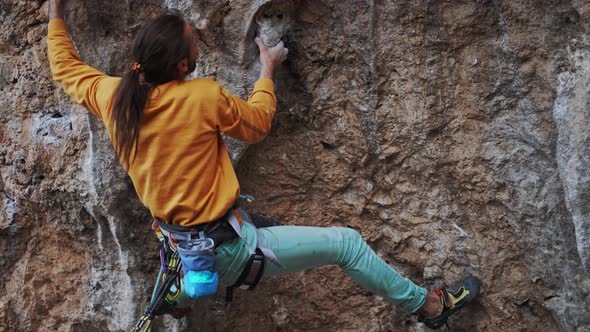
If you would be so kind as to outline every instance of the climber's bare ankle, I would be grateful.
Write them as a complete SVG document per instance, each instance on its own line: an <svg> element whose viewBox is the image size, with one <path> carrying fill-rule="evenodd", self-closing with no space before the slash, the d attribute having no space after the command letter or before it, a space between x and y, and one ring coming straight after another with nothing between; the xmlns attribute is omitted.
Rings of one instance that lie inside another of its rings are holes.
<svg viewBox="0 0 590 332"><path fill-rule="evenodd" d="M428 318L436 316L440 314L442 308L442 304L439 296L433 291L428 291L427 296L426 294L426 299L423 305L418 311L418 315L424 316Z"/></svg>

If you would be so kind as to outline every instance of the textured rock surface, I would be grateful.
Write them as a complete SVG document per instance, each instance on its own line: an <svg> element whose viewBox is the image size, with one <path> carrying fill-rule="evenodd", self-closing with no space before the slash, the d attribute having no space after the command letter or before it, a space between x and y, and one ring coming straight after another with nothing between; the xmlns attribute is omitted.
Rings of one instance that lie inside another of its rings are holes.
<svg viewBox="0 0 590 332"><path fill-rule="evenodd" d="M258 30L269 44L280 26L291 55L277 75L278 111L270 137L249 149L239 142L229 141L244 191L258 197L250 208L290 224L351 226L359 231L383 258L420 284L437 287L472 272L484 281L483 295L475 306L450 323L452 331L590 331L590 4L586 1L261 1L192 1L186 0L112 1L70 0L67 23L83 60L110 74L119 74L131 65L127 53L132 37L142 22L168 8L179 8L200 32L201 55L197 75L215 78L236 95L246 97L257 75L257 51L253 39ZM155 276L157 243L149 227L149 214L136 198L132 186L116 160L101 123L77 106L51 81L46 55L46 2L6 0L0 6L0 133L0 330L118 331L128 329L142 310ZM334 266L288 276L264 280L255 293L238 292L236 302L226 307L220 298L196 304L189 320L162 322L170 330L309 330L422 331L423 325L356 285Z"/></svg>

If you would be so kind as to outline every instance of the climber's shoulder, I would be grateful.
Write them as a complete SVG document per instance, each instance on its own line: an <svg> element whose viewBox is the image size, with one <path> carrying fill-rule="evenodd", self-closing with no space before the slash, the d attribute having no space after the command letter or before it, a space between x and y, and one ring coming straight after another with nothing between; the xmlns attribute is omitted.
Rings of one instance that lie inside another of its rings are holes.
<svg viewBox="0 0 590 332"><path fill-rule="evenodd" d="M208 78L195 78L195 79L180 81L176 81L176 87L186 93L194 93L200 91L207 91L218 89L220 85L212 79Z"/></svg>
<svg viewBox="0 0 590 332"><path fill-rule="evenodd" d="M180 85L182 85L188 88L216 88L220 85L216 81L210 78L197 78L193 79L187 80L181 82Z"/></svg>
<svg viewBox="0 0 590 332"><path fill-rule="evenodd" d="M195 79L178 82L177 86L183 95L190 96L193 98L204 99L209 99L218 98L223 88L219 83L214 80L210 78L197 78Z"/></svg>

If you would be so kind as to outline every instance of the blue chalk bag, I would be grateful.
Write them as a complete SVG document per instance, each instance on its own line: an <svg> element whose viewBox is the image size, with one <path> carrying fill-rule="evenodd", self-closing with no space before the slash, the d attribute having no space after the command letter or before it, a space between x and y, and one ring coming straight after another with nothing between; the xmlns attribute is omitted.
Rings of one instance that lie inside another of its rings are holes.
<svg viewBox="0 0 590 332"><path fill-rule="evenodd" d="M181 259L184 275L183 279L184 283L184 290L190 298L200 298L212 296L216 293L218 285L218 275L215 265L214 240L205 237L201 232L201 238L195 239L191 239L179 243L177 248Z"/></svg>

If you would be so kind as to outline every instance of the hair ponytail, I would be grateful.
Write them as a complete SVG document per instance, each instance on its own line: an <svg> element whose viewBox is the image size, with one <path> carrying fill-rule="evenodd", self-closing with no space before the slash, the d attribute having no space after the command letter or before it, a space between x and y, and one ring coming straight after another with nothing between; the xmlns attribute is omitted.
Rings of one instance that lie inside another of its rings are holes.
<svg viewBox="0 0 590 332"><path fill-rule="evenodd" d="M123 77L116 91L113 115L114 127L115 125L114 138L117 155L128 169L136 154L143 111L147 102L151 88L148 84L141 84L140 79L141 72L136 69L132 69Z"/></svg>
<svg viewBox="0 0 590 332"><path fill-rule="evenodd" d="M183 58L187 58L189 54L191 41L185 37L184 30L186 22L180 13L175 10L164 14L152 21L139 32L134 41L133 50L133 57L136 63L131 70L124 75L118 86L114 96L114 106L111 121L115 129L113 138L116 151L124 166L128 169L137 154L140 130L144 110L147 104L152 88L157 85L179 79L177 65Z"/></svg>

